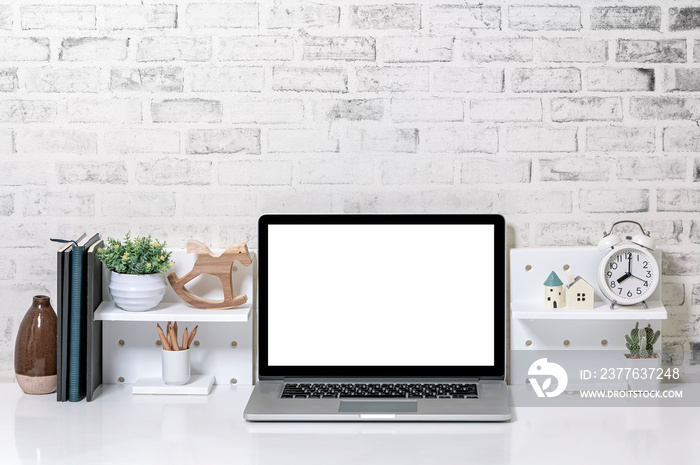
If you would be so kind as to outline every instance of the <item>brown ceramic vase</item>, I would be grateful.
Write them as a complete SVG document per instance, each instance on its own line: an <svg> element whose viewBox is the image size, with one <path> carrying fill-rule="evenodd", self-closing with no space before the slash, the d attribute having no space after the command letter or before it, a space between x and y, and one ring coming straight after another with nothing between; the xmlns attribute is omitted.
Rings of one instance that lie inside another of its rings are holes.
<svg viewBox="0 0 700 465"><path fill-rule="evenodd" d="M25 315L20 325L16 341L14 363L17 382L26 394L47 394L55 392L57 387L57 317L48 296L39 295L33 297L33 303Z"/></svg>

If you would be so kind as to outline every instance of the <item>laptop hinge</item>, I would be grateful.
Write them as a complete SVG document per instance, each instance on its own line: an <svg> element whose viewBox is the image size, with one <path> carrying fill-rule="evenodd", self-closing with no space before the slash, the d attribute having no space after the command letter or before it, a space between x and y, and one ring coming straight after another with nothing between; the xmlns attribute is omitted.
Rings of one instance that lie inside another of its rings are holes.
<svg viewBox="0 0 700 465"><path fill-rule="evenodd" d="M462 383L467 382L475 383L481 380L477 377L471 377L467 378L461 377L448 377L444 378L438 377L418 377L414 378L406 377L399 378L393 377L326 377L285 377L280 380L289 383L327 382L330 383L336 382L340 383L344 382L375 383L443 383L458 382Z"/></svg>

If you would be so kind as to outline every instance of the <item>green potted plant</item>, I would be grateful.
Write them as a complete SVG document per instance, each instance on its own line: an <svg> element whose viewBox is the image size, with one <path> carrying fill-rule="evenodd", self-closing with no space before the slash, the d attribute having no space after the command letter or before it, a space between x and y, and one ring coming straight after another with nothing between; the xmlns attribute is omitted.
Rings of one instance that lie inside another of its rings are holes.
<svg viewBox="0 0 700 465"><path fill-rule="evenodd" d="M660 330L654 331L650 324L640 329L638 321L635 326L631 331L629 335L625 335L626 346L630 353L625 355L628 361L627 365L630 369L628 373L627 379L630 389L635 390L658 390L660 383L659 377L661 364L661 359L659 355L654 352L654 345L659 339L661 334Z"/></svg>
<svg viewBox="0 0 700 465"><path fill-rule="evenodd" d="M165 274L174 264L170 261L171 252L166 250L166 244L151 238L151 236L131 238L128 232L123 241L109 238L106 245L98 252L98 256L106 268L111 271L109 286L110 293L116 305L121 308L128 311L145 311L156 307L162 299L166 291Z"/></svg>

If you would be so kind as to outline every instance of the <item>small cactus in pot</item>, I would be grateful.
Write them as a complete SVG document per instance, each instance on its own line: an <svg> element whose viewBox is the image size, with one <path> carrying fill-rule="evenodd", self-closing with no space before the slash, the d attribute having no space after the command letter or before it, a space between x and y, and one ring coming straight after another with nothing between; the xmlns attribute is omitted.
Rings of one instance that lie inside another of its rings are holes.
<svg viewBox="0 0 700 465"><path fill-rule="evenodd" d="M650 324L643 328L639 329L639 322L637 322L635 326L631 331L629 335L625 335L626 345L627 348L630 352L628 358L656 358L659 356L654 353L653 345L657 342L661 334L658 329L655 333Z"/></svg>

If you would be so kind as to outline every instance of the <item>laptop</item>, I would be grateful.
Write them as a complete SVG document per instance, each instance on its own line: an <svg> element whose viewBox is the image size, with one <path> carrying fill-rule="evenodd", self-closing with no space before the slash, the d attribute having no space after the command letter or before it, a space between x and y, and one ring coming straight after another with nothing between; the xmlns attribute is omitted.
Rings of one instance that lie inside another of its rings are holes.
<svg viewBox="0 0 700 465"><path fill-rule="evenodd" d="M259 378L243 414L248 421L504 421L512 418L505 378L505 219L499 215L385 214L262 215L259 220L258 278L258 359Z"/></svg>

